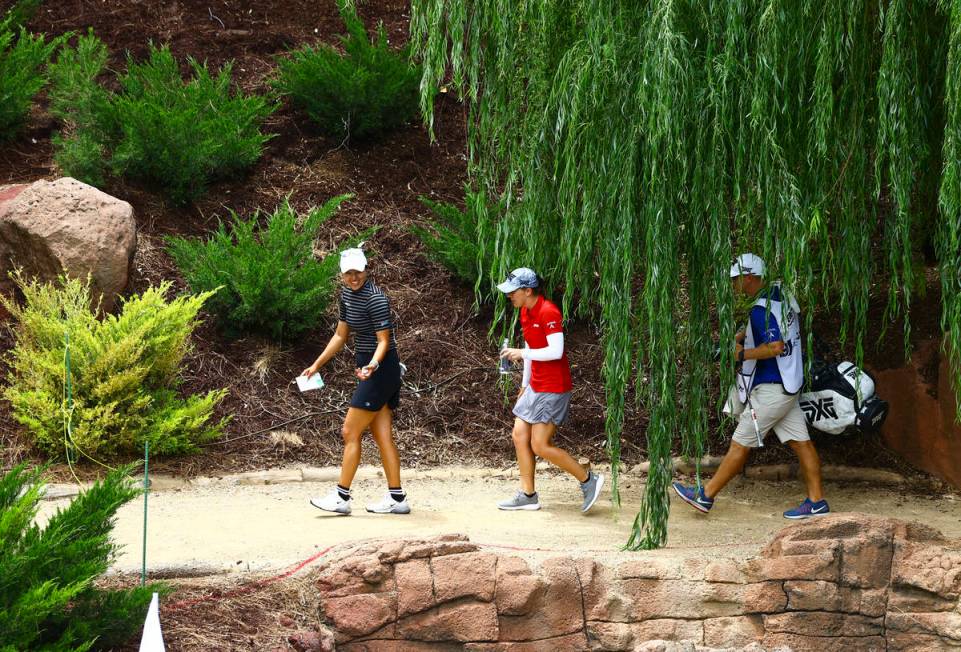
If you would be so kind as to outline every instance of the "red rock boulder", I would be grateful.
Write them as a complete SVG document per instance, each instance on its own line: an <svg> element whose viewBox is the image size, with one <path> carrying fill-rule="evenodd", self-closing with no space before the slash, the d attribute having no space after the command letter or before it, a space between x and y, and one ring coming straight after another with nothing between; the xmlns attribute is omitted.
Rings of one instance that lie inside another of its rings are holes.
<svg viewBox="0 0 961 652"><path fill-rule="evenodd" d="M0 186L0 289L10 291L8 272L15 268L21 267L27 276L51 281L64 274L77 278L90 276L93 296L102 295L102 308L108 311L114 306L117 296L126 287L130 265L136 246L136 223L131 205L72 178L63 178L53 181L38 181L28 185Z"/></svg>

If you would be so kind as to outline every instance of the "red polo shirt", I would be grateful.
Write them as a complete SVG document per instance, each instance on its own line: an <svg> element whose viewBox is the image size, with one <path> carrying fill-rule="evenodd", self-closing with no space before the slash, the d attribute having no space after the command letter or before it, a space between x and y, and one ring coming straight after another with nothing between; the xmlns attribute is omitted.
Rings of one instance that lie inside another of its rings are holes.
<svg viewBox="0 0 961 652"><path fill-rule="evenodd" d="M525 341L530 349L540 349L548 346L547 336L554 333L563 333L562 316L557 306L540 295L532 309L521 308L520 319ZM571 391L572 385L566 347L561 359L549 361L532 361L530 385L535 392L560 393Z"/></svg>

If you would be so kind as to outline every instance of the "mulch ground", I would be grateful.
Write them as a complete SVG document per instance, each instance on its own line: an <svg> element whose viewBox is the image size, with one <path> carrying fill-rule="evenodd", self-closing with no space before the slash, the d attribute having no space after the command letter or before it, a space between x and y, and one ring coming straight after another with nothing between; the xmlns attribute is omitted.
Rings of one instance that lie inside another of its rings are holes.
<svg viewBox="0 0 961 652"><path fill-rule="evenodd" d="M140 236L129 292L136 292L166 279L181 291L185 283L164 249L165 235L204 235L232 211L244 216L273 209L285 196L301 212L346 191L355 195L325 226L317 249L328 250L344 238L375 224L381 227L367 247L374 252L373 276L392 299L400 354L410 369L394 427L404 466L462 463L505 465L512 462L510 394L497 385L495 346L488 337L490 309L475 310L471 291L429 258L409 227L430 219L418 196L461 203L466 175L466 109L456 98L441 93L437 98L436 141L416 122L375 142L343 144L320 135L307 119L285 105L266 122L264 130L275 134L258 164L245 177L214 185L204 198L185 208L172 207L150 190L113 180L104 190L134 205ZM341 422L353 383L350 356L344 353L324 371L327 390L300 395L290 381L315 358L332 332L335 316L332 311L326 323L296 343L280 346L259 338L227 339L208 323L199 329L185 368L183 392L201 392L226 386L230 391L217 413L233 417L225 437L198 455L152 462L153 470L195 476L295 464L325 465L339 463ZM278 56L305 42L336 42L343 28L334 3L302 0L272 1L178 0L162 4L132 0L70 0L43 4L28 28L51 35L91 29L111 47L111 68L124 69L126 53L144 57L148 42L168 43L176 57L194 56L214 68L233 60L235 82L246 91L266 91ZM586 322L573 322L567 333L575 387L571 423L558 434L558 442L580 456L604 460L604 398L598 330ZM50 137L58 127L40 103L23 133L0 150L0 184L57 177ZM904 468L902 463L884 451L876 436L818 437L823 458L829 462ZM393 44L407 39L409 3L405 0L371 0L357 4L369 28L382 20ZM3 404L0 410L0 465L43 459L30 447ZM630 464L645 457L646 414L629 395L622 456ZM791 460L785 448L771 445L756 456L756 462ZM716 454L726 448L727 429L716 429L708 448ZM2 351L12 347L12 334L0 334ZM376 464L376 449L367 444L364 459ZM67 477L66 468L53 467L53 475ZM96 474L98 469L80 467L81 475Z"/></svg>
<svg viewBox="0 0 961 652"><path fill-rule="evenodd" d="M319 607L319 595L314 584L316 573L312 570L275 582L275 576L249 577L212 576L161 581L172 592L161 598L160 620L166 649L172 652L220 650L292 650L305 649L296 643L303 635L317 630ZM99 586L110 589L129 588L140 584L140 576L114 576L97 581ZM136 652L139 648L140 638L139 634L117 652Z"/></svg>

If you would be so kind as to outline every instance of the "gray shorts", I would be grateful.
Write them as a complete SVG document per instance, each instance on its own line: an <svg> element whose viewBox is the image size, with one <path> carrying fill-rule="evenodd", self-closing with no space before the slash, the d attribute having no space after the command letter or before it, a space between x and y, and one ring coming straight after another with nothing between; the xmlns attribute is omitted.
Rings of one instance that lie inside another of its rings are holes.
<svg viewBox="0 0 961 652"><path fill-rule="evenodd" d="M557 425L563 425L568 417L571 392L557 393L544 392L540 393L534 391L531 387L528 387L517 401L513 409L513 414L529 424L550 423Z"/></svg>
<svg viewBox="0 0 961 652"><path fill-rule="evenodd" d="M805 418L799 404L799 395L785 394L781 384L766 383L755 386L751 391L750 398L755 411L762 440L772 428L782 443L790 441L806 441L810 439ZM745 447L757 447L757 438L749 409L744 409L739 413L739 420L732 440ZM733 414L738 415L736 408Z"/></svg>

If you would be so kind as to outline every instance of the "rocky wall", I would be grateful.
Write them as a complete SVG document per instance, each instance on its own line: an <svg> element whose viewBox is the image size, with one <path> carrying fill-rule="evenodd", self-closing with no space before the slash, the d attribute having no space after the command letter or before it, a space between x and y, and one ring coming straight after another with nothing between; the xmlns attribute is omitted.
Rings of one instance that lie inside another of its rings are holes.
<svg viewBox="0 0 961 652"><path fill-rule="evenodd" d="M476 652L520 652L578 650L734 649L855 652L873 650L961 650L961 541L948 541L927 526L858 514L843 514L814 519L784 528L756 557L746 560L725 559L722 548L678 556L675 551L629 554L616 563L603 563L589 558L555 557L533 566L522 558L481 549L462 536L368 545L322 571L316 581L325 633L345 652L464 650ZM657 640L683 643L650 643Z"/></svg>
<svg viewBox="0 0 961 652"><path fill-rule="evenodd" d="M947 356L940 355L941 339L923 341L914 353L910 362L904 366L875 372L879 394L890 403L890 413L881 431L884 444L914 466L942 478L957 488L961 488L961 426L955 421L956 403Z"/></svg>

